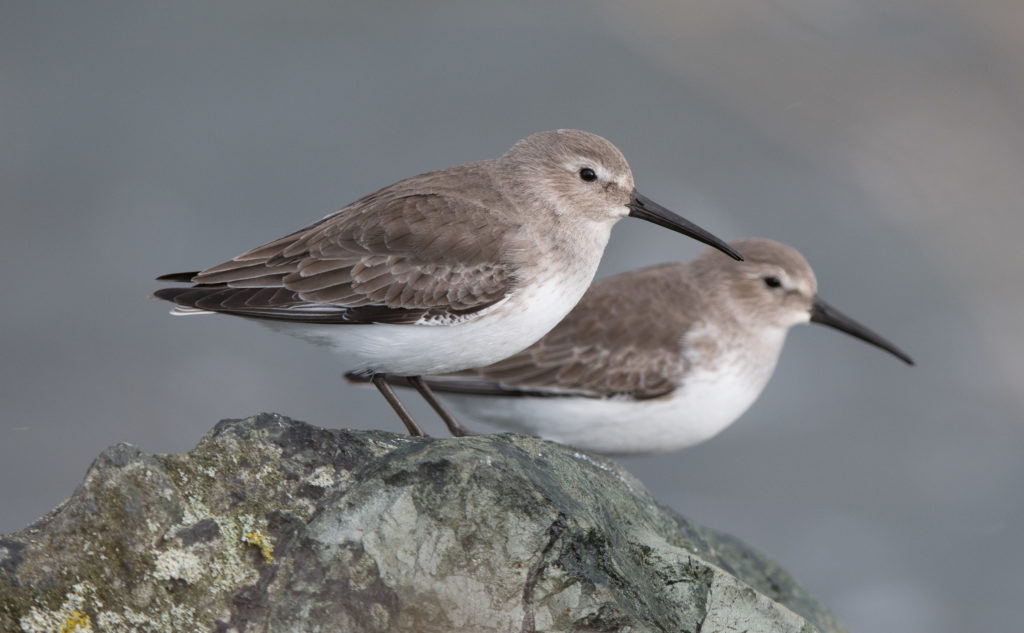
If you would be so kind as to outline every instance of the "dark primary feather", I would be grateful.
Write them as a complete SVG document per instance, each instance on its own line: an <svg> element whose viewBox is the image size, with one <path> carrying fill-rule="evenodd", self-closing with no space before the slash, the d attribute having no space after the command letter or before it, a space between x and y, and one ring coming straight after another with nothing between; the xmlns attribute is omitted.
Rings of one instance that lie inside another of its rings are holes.
<svg viewBox="0 0 1024 633"><path fill-rule="evenodd" d="M190 272L186 272L165 274L157 277L156 281L162 281L191 283L193 277L199 274L199 271L194 271Z"/></svg>
<svg viewBox="0 0 1024 633"><path fill-rule="evenodd" d="M296 294L286 290L271 288L237 289L220 286L207 287L195 286L190 288L164 288L154 292L154 297L173 302L180 306L253 318L315 324L368 324L373 323L410 324L429 319L456 320L482 309L488 305L466 310L457 310L449 308L425 309L393 308L377 305L368 305L353 307L344 307L327 304L310 304L299 299Z"/></svg>
<svg viewBox="0 0 1024 633"><path fill-rule="evenodd" d="M695 287L682 264L666 264L615 276L595 283L569 315L540 341L520 353L487 367L444 376L432 376L425 380L435 391L500 396L564 396L653 398L668 394L676 388L687 368L687 360L679 354L681 323L698 315L701 291ZM648 303L649 297L657 297L658 307L652 310ZM675 311L671 319L664 318L665 310Z"/></svg>
<svg viewBox="0 0 1024 633"><path fill-rule="evenodd" d="M492 210L506 202L494 188L484 162L457 169L420 175L384 188L307 227L200 272L165 275L160 280L193 282L194 287L159 289L154 296L188 307L249 317L319 323L413 323L422 318L459 319L493 305L509 294L515 286L517 267L508 255L516 251L515 226Z"/></svg>

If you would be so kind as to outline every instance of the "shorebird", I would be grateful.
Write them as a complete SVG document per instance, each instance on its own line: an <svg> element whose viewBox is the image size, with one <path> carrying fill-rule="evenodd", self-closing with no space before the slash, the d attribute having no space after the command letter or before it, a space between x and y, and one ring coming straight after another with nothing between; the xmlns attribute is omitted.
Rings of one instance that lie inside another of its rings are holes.
<svg viewBox="0 0 1024 633"><path fill-rule="evenodd" d="M413 435L424 435L384 378L384 374L406 377L440 415L454 435L464 434L464 429L445 411L418 376L451 372L496 362L527 347L556 325L580 299L592 280L614 224L625 216L640 218L700 240L738 258L738 254L719 239L637 192L630 168L620 151L604 138L577 130L539 132L517 142L502 157L429 172L389 185L304 228L202 271L163 275L157 280L192 283L190 287L162 288L153 296L175 303L174 314L221 313L249 318L343 354L347 369L366 376L380 390Z"/></svg>
<svg viewBox="0 0 1024 633"><path fill-rule="evenodd" d="M681 449L710 439L738 418L759 397L775 367L789 328L809 321L833 327L878 347L913 365L911 358L887 340L836 310L818 296L815 274L802 255L793 248L768 239L756 238L731 243L746 259L738 262L709 249L688 263L667 263L598 280L564 320L534 345L490 366L447 376L426 376L423 380L464 416L600 453L615 455L657 453Z"/></svg>

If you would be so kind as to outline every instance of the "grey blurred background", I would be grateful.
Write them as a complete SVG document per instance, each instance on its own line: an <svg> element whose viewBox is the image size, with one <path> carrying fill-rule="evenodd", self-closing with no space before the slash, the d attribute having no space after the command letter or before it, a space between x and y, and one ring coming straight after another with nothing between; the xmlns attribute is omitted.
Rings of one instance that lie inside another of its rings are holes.
<svg viewBox="0 0 1024 633"><path fill-rule="evenodd" d="M204 1L0 3L0 404L0 534L23 527L68 497L99 450L124 440L152 453L187 451L218 419L271 410L320 425L402 429L377 393L343 385L331 354L234 318L169 318L166 305L147 299L157 274L208 266L312 221L385 184L419 172L502 154L516 139L543 128L574 127L605 135L627 154L641 191L726 238L765 235L799 247L818 273L822 296L916 355L916 369L836 332L812 325L793 330L773 381L752 410L716 439L682 453L623 461L662 501L704 524L735 534L776 557L855 632L1020 630L1024 507L1024 339L1024 255L1024 4L993 0L777 0L514 3L382 1L361 3ZM615 230L600 275L697 254L697 244L638 221L623 221ZM430 432L444 434L432 414L415 406Z"/></svg>

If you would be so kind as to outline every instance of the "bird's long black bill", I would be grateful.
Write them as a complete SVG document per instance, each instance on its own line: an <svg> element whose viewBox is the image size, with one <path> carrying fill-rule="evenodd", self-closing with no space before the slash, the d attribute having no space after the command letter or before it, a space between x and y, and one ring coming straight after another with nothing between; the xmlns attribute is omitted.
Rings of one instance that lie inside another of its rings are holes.
<svg viewBox="0 0 1024 633"><path fill-rule="evenodd" d="M816 296L812 305L810 320L842 331L890 353L902 360L909 365L914 365L914 361L904 352L892 343L876 333L843 314Z"/></svg>
<svg viewBox="0 0 1024 633"><path fill-rule="evenodd" d="M726 243L709 232L646 197L634 190L627 206L630 210L629 216L645 220L688 236L713 247L721 251L736 260L742 261L743 257Z"/></svg>

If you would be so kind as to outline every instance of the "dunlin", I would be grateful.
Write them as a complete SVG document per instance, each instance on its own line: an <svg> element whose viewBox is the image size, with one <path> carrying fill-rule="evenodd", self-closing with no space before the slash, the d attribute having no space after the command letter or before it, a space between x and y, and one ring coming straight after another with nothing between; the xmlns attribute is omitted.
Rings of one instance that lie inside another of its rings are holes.
<svg viewBox="0 0 1024 633"><path fill-rule="evenodd" d="M759 396L773 372L789 328L810 321L836 328L889 352L911 365L913 361L895 345L831 307L818 296L816 277L803 256L793 248L760 237L731 243L746 259L740 263L709 249L689 263L668 263L607 278L594 284L570 314L540 341L525 350L491 366L450 376L430 376L423 379L458 410L475 419L606 454L641 454L677 450L709 439L737 419Z"/></svg>
<svg viewBox="0 0 1024 633"><path fill-rule="evenodd" d="M405 376L435 408L455 435L465 432L434 398L418 375L450 372L491 364L520 351L541 338L571 310L591 283L613 225L624 216L638 217L698 239L738 258L738 254L716 237L641 195L635 188L630 168L618 148L599 136L574 130L540 132L519 141L502 157L423 174L387 186L306 227L203 271L164 275L159 280L192 283L191 287L159 289L154 296L176 303L176 314L222 313L250 318L343 354L347 369L370 377L413 434L423 434L381 374Z"/></svg>

